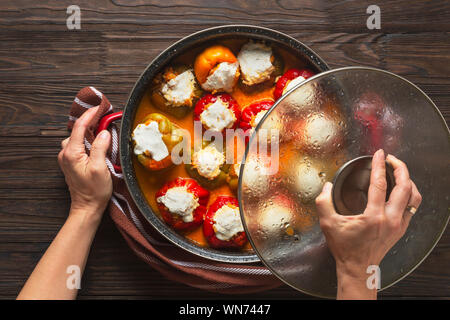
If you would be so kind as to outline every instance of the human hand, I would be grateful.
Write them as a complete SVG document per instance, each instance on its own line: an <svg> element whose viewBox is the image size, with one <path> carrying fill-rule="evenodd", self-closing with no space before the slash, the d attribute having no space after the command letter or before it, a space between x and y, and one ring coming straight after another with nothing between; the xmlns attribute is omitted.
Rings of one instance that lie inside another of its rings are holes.
<svg viewBox="0 0 450 320"><path fill-rule="evenodd" d="M407 167L403 162L389 154L386 159L394 168L395 184L388 201L385 201L387 185L385 173L385 160L383 150L378 150L373 156L367 207L363 214L348 216L341 215L336 212L333 205L331 192L332 184L326 182L321 194L315 199L321 227L326 239L328 246L336 261L336 266L338 281L340 277L350 277L361 280L367 278L366 270L368 266L373 265L378 266L385 255L390 249L405 233L412 215L407 209L409 205L417 209L421 203L422 198L415 184L411 181Z"/></svg>
<svg viewBox="0 0 450 320"><path fill-rule="evenodd" d="M58 162L64 174L71 196L71 214L80 214L87 215L96 221L100 221L102 215L112 194L112 180L105 161L107 151L111 142L111 138L110 133L106 130L100 132L92 144L89 157L86 153L84 142L86 130L97 111L98 107L87 110L75 123L71 135L61 143L62 149L58 156Z"/></svg>
<svg viewBox="0 0 450 320"><path fill-rule="evenodd" d="M78 277L83 274L90 248L105 208L112 193L112 180L105 161L106 153L111 142L111 137L108 131L102 131L93 142L90 152L90 156L86 155L84 142L86 130L96 114L98 107L87 110L75 123L71 135L61 143L62 149L58 156L58 162L64 174L70 193L72 202L69 216L28 279L17 298L22 299L75 299L78 291L68 285L68 266L78 266Z"/></svg>

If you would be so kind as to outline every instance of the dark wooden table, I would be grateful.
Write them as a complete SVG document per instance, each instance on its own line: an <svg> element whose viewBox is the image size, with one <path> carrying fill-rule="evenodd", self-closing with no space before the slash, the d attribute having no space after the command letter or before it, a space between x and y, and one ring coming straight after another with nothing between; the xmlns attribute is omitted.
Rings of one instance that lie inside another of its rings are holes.
<svg viewBox="0 0 450 320"><path fill-rule="evenodd" d="M157 54L175 41L193 32L209 27L226 24L252 24L272 28L286 33L312 47L332 68L353 65L366 65L385 69L403 76L415 83L433 99L449 123L450 115L450 2L445 0L423 1L323 1L276 0L258 1L155 0L43 1L0 1L0 290L0 298L14 299L37 262L65 220L69 206L69 194L56 160L61 140L68 134L65 128L68 110L77 91L87 85L95 86L106 94L116 108L121 108L140 73ZM94 242L79 296L83 299L114 298L226 298L167 280L136 257L129 249L109 217L105 216ZM415 297L450 298L450 235L447 231L429 257L407 278L381 293L382 298ZM286 286L243 298L309 298ZM67 7L72 4L80 5L81 13L81 30L68 30L66 26ZM366 27L367 7L376 3L381 9L381 30L370 30Z"/></svg>

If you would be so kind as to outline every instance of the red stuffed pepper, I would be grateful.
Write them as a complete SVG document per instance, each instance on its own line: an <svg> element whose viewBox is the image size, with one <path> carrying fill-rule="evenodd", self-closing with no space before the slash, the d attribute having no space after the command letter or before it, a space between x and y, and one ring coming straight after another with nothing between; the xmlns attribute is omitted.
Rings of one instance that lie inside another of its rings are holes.
<svg viewBox="0 0 450 320"><path fill-rule="evenodd" d="M357 101L354 113L354 118L359 122L364 133L365 143L361 145L361 152L368 154L372 154L378 149L383 148L386 152L390 150L395 150L398 148L401 137L403 125L403 119L390 108L381 96L373 92L365 92Z"/></svg>
<svg viewBox="0 0 450 320"><path fill-rule="evenodd" d="M255 128L267 111L273 105L274 101L271 99L268 99L256 102L255 102L247 106L242 112L241 116L241 120L238 126L245 131Z"/></svg>
<svg viewBox="0 0 450 320"><path fill-rule="evenodd" d="M211 247L218 248L238 248L243 246L248 242L247 237L244 231L239 212L239 205L236 198L229 196L219 196L210 206L206 214L204 223L203 224L203 231L206 238Z"/></svg>
<svg viewBox="0 0 450 320"><path fill-rule="evenodd" d="M313 71L306 69L294 69L294 68L286 71L278 80L275 87L274 92L274 98L277 100L286 92L294 86L299 83L305 80L314 75Z"/></svg>
<svg viewBox="0 0 450 320"><path fill-rule="evenodd" d="M369 92L362 95L357 104L357 107L354 114L355 119L360 122L360 124L368 130L369 141L366 146L370 146L366 152L370 153L374 152L382 147L383 139L383 125L381 120L385 106L385 104L381 97L374 93Z"/></svg>
<svg viewBox="0 0 450 320"><path fill-rule="evenodd" d="M164 221L175 229L178 230L184 230L199 226L203 223L203 218L207 210L206 208L209 198L209 191L201 187L194 179L186 178L177 178L167 183L157 192L155 196L158 207Z"/></svg>
<svg viewBox="0 0 450 320"><path fill-rule="evenodd" d="M238 103L233 99L231 95L224 93L220 94L207 94L200 99L197 103L194 110L194 121L200 121L205 129L225 133L225 129L235 129L240 119L240 109Z"/></svg>

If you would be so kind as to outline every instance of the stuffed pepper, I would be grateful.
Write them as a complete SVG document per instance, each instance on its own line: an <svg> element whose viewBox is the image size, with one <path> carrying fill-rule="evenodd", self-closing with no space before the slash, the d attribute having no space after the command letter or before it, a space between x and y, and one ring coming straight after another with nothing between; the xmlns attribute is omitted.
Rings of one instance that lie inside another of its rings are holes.
<svg viewBox="0 0 450 320"><path fill-rule="evenodd" d="M380 96L372 92L364 93L357 103L354 117L368 133L368 142L366 143L365 152L369 153L373 153L377 150L382 147L383 141L383 128L382 117L387 106Z"/></svg>
<svg viewBox="0 0 450 320"><path fill-rule="evenodd" d="M160 212L164 221L175 229L178 230L184 230L196 227L201 225L207 210L206 208L209 198L209 192L201 187L194 179L186 178L177 178L165 184L155 195L156 201Z"/></svg>
<svg viewBox="0 0 450 320"><path fill-rule="evenodd" d="M286 166L284 167L288 170L284 173L290 177L288 184L293 192L295 192L297 198L303 203L313 203L315 199L321 192L327 177L327 167L321 160L310 157L305 157L305 158L297 160L294 165Z"/></svg>
<svg viewBox="0 0 450 320"><path fill-rule="evenodd" d="M221 150L213 143L204 143L200 150L193 150L191 154L191 164L185 164L186 170L189 175L194 178L203 186L210 189L216 188L226 182L229 168L230 165L226 164L226 157L225 152Z"/></svg>
<svg viewBox="0 0 450 320"><path fill-rule="evenodd" d="M239 63L241 75L242 83L247 86L251 86L262 83L270 79L275 79L276 76L281 74L283 69L283 64L282 59L273 52L272 48L261 42L251 41L243 45L237 57Z"/></svg>
<svg viewBox="0 0 450 320"><path fill-rule="evenodd" d="M270 177L274 177L273 173L276 167L272 168L271 166L274 165L270 156L258 153L249 155L245 160L244 168L242 172L243 175L241 183L242 191L248 197L265 196L270 194ZM242 163L232 165L234 173L229 176L231 177L236 176L236 184L238 183L241 172ZM229 183L233 181L230 178Z"/></svg>
<svg viewBox="0 0 450 320"><path fill-rule="evenodd" d="M333 153L341 148L344 138L343 129L339 117L335 115L322 112L311 112L306 119L302 119L295 125L296 126L292 129L299 133L294 137L296 147L310 154L329 154Z"/></svg>
<svg viewBox="0 0 450 320"><path fill-rule="evenodd" d="M197 103L194 110L194 121L200 121L205 129L224 133L226 129L235 128L240 120L240 109L238 103L229 94L223 93L221 94L208 94L201 98Z"/></svg>
<svg viewBox="0 0 450 320"><path fill-rule="evenodd" d="M241 163L236 163L230 166L228 175L226 180L231 190L235 191L238 189L239 175L240 171Z"/></svg>
<svg viewBox="0 0 450 320"><path fill-rule="evenodd" d="M297 85L315 74L312 71L307 69L294 69L294 68L286 71L278 80L275 87L274 94L274 98L277 100L284 94Z"/></svg>
<svg viewBox="0 0 450 320"><path fill-rule="evenodd" d="M257 224L258 230L272 238L273 237L284 237L282 238L292 237L291 240L298 240L304 232L310 231L316 221L316 217L310 214L308 210L300 209L299 204L289 197L281 193L269 197L267 201L267 206L264 206L258 213L258 220Z"/></svg>
<svg viewBox="0 0 450 320"><path fill-rule="evenodd" d="M196 57L194 65L195 76L203 89L214 93L223 91L228 92L232 92L240 74L239 69L239 64L234 54L227 47L220 45L216 45L206 49Z"/></svg>
<svg viewBox="0 0 450 320"><path fill-rule="evenodd" d="M205 237L210 245L215 248L238 248L243 246L247 243L247 238L241 221L238 202L236 198L229 196L219 196L210 206L207 211L203 225L203 230Z"/></svg>
<svg viewBox="0 0 450 320"><path fill-rule="evenodd" d="M261 101L255 102L245 107L241 114L241 120L238 126L245 131L255 128L270 108L273 105L274 101L270 99L266 99Z"/></svg>
<svg viewBox="0 0 450 320"><path fill-rule="evenodd" d="M166 168L172 165L171 152L174 146L183 141L182 131L166 117L158 113L152 113L143 119L143 122L137 125L132 134L132 139L134 147L134 153L137 157L138 161L147 169L152 171Z"/></svg>
<svg viewBox="0 0 450 320"><path fill-rule="evenodd" d="M165 71L157 75L154 80L152 86L151 95L150 97L153 104L158 108L174 116L179 118L183 117L193 108L195 104L202 95L202 91L195 78L193 70L185 66L168 67Z"/></svg>

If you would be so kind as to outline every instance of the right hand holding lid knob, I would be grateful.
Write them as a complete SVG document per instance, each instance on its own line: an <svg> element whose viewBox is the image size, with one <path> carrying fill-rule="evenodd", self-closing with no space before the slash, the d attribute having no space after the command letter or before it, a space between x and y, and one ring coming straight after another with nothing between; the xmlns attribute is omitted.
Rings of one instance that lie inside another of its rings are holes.
<svg viewBox="0 0 450 320"><path fill-rule="evenodd" d="M409 178L409 173L405 163L391 155L387 156L386 160L394 169L395 184L387 202L386 197L387 188L385 156L383 150L378 150L373 156L367 205L363 213L355 215L341 215L336 212L332 200L332 184L328 182L324 185L322 192L316 199L316 204L321 228L325 236L329 248L336 261L336 266L338 282L338 288L337 297L341 299L353 299L376 298L376 290L367 289L366 282L369 275L365 272L369 266L374 265L378 266L385 255L405 233L411 218L421 203L422 197L413 181Z"/></svg>

